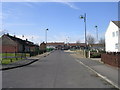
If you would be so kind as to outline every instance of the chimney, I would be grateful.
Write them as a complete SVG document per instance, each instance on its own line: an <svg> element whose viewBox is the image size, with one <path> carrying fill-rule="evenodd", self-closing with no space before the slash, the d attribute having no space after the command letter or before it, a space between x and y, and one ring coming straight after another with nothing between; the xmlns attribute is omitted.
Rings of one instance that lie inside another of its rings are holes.
<svg viewBox="0 0 120 90"><path fill-rule="evenodd" d="M9 33L6 34L9 35Z"/></svg>

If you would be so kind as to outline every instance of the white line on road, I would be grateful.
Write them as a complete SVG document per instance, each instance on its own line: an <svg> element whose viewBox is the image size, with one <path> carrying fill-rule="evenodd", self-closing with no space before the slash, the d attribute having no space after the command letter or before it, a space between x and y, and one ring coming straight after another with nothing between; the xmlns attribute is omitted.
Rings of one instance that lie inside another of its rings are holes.
<svg viewBox="0 0 120 90"><path fill-rule="evenodd" d="M90 67L86 65L82 62L79 60L75 59L77 62L81 64L87 68L92 71L100 77L105 80L112 85L117 88L120 89L117 85L106 77L100 74Z"/></svg>

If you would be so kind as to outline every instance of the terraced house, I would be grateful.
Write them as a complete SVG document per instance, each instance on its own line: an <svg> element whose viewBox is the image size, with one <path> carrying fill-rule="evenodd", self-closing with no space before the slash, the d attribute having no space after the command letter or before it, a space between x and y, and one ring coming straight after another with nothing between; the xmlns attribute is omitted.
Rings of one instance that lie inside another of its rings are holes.
<svg viewBox="0 0 120 90"><path fill-rule="evenodd" d="M2 53L7 53L5 52L9 53L20 52L30 52L35 51L38 47L39 49L39 46L34 44L34 43L31 42L26 39L27 40L22 40L22 39L15 37L17 36L12 36L8 34L4 34L0 39L0 40L2 43L0 46L0 50L2 50Z"/></svg>

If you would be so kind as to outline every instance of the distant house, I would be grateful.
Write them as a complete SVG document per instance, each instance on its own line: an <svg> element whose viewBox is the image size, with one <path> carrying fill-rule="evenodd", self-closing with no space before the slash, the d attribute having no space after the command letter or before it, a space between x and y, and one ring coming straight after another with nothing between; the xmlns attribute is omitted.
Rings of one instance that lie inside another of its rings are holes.
<svg viewBox="0 0 120 90"><path fill-rule="evenodd" d="M111 21L105 34L105 48L106 52L120 52L120 21Z"/></svg>
<svg viewBox="0 0 120 90"><path fill-rule="evenodd" d="M35 51L36 48L39 48L39 46L34 44L26 39L27 40L22 40L22 39L15 37L17 36L12 36L8 34L4 34L0 39L1 43L2 41L2 45L0 45L0 47L3 53L8 52L8 53L21 52L26 52Z"/></svg>
<svg viewBox="0 0 120 90"><path fill-rule="evenodd" d="M85 43L70 43L67 45L71 48L69 49L84 49L86 45Z"/></svg>
<svg viewBox="0 0 120 90"><path fill-rule="evenodd" d="M49 48L60 49L64 48L64 42L53 42L51 43L47 43L47 48Z"/></svg>
<svg viewBox="0 0 120 90"><path fill-rule="evenodd" d="M90 50L103 50L104 52L105 49L105 45L103 44L90 44L88 45Z"/></svg>
<svg viewBox="0 0 120 90"><path fill-rule="evenodd" d="M40 51L41 51L45 52L46 50L46 42L45 44L44 42L40 44Z"/></svg>
<svg viewBox="0 0 120 90"><path fill-rule="evenodd" d="M54 42L50 43L47 43L47 48L61 49L84 49L85 47L85 43L69 43L65 44L64 42Z"/></svg>

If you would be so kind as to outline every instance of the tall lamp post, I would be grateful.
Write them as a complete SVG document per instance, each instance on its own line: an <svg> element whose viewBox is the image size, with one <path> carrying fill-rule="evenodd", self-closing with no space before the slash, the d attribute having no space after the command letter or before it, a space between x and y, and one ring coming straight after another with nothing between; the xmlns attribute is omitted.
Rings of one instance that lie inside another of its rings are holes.
<svg viewBox="0 0 120 90"><path fill-rule="evenodd" d="M96 37L98 43L98 26L97 25L95 26L96 30Z"/></svg>
<svg viewBox="0 0 120 90"><path fill-rule="evenodd" d="M87 41L86 34L86 12L83 17L83 15L80 16L80 19L84 19L85 27L85 50L86 48Z"/></svg>
<svg viewBox="0 0 120 90"><path fill-rule="evenodd" d="M48 27L45 31L45 35L46 43L46 49L47 47L47 35Z"/></svg>

